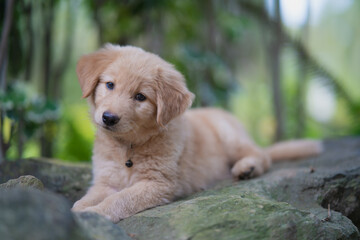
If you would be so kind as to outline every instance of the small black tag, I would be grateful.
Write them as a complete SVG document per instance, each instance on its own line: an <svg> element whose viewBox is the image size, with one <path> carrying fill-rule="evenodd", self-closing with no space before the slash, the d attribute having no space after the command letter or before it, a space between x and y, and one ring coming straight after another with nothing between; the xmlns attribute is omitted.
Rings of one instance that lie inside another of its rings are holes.
<svg viewBox="0 0 360 240"><path fill-rule="evenodd" d="M131 159L130 159L126 161L125 165L129 168L133 166L133 161L132 163Z"/></svg>

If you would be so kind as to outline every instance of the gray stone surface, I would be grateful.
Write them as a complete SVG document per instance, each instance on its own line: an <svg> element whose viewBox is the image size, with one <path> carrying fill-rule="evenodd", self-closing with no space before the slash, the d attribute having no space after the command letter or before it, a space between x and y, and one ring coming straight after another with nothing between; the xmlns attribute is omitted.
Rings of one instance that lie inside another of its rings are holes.
<svg viewBox="0 0 360 240"><path fill-rule="evenodd" d="M50 193L40 191L35 189L15 188L9 189L0 189L0 239L13 240L25 240L29 239L44 240L59 240L68 239L77 240L88 239L77 225L70 211L70 207L66 200Z"/></svg>
<svg viewBox="0 0 360 240"><path fill-rule="evenodd" d="M44 184L45 188L51 191L62 195L72 203L81 198L85 193L91 181L91 164L77 164L51 159L24 159L12 162L3 162L0 166L0 183L3 183L11 179L17 178L23 175L32 175L39 179Z"/></svg>
<svg viewBox="0 0 360 240"><path fill-rule="evenodd" d="M131 238L118 226L99 215L92 213L78 213L74 215L70 210L70 204L65 198L50 192L42 191L32 188L16 187L0 189L0 239L3 240L130 240Z"/></svg>
<svg viewBox="0 0 360 240"><path fill-rule="evenodd" d="M103 217L95 213L85 212L83 213L75 213L76 220L82 228L85 233L89 236L91 240L132 240L122 228Z"/></svg>
<svg viewBox="0 0 360 240"><path fill-rule="evenodd" d="M281 239L360 239L359 231L355 225L359 226L359 209L360 139L342 139L326 141L326 152L320 156L300 161L283 163L275 165L270 172L259 178L251 180L238 182L225 182L218 185L214 190L206 191L168 205L147 210L124 220L117 224L138 239ZM332 217L328 218L327 207L329 203Z"/></svg>
<svg viewBox="0 0 360 240"><path fill-rule="evenodd" d="M16 179L12 179L6 182L7 183L0 184L0 189L3 188L7 189L5 188L24 187L30 187L42 190L44 189L44 185L43 184L40 180L33 176L29 175L24 175L26 176L20 176L20 177Z"/></svg>
<svg viewBox="0 0 360 240"><path fill-rule="evenodd" d="M75 165L52 160L30 159L3 163L0 167L0 182L5 182L12 178L30 174L41 180L46 188L43 192L33 188L41 184L31 176L25 176L0 185L0 239L88 239L92 240L103 239L145 239L264 239L359 239L360 215L360 137L326 141L325 153L320 156L297 161L275 164L270 172L256 179L237 182L231 180L220 183L211 190L201 192L167 205L147 210L126 219L115 225L101 216L91 213L71 214L70 205L84 194L91 178L91 170L89 166ZM17 187L20 186L33 186L27 189ZM327 208L330 203L330 217ZM62 194L65 198L59 196L55 193Z"/></svg>

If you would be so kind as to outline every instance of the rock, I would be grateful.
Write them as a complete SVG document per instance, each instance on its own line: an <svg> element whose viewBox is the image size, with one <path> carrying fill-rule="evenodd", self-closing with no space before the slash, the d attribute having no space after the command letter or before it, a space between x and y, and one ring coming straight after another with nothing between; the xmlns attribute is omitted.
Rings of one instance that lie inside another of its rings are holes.
<svg viewBox="0 0 360 240"><path fill-rule="evenodd" d="M136 239L359 239L359 232L349 219L336 212L332 212L332 216L330 221L323 220L327 217L327 211L320 208L314 208L306 210L300 210L285 202L278 202L270 198L263 192L253 192L253 188L239 185L212 192L206 192L189 199L146 211L124 220L118 224L128 232L135 235Z"/></svg>
<svg viewBox="0 0 360 240"><path fill-rule="evenodd" d="M44 185L43 184L40 180L35 177L30 175L25 175L27 176L20 176L20 177L16 179L12 179L3 184L0 184L0 188L5 188L24 187L30 187L42 190L44 189Z"/></svg>
<svg viewBox="0 0 360 240"><path fill-rule="evenodd" d="M82 213L75 213L76 220L81 226L86 234L90 236L94 240L120 240L122 239L127 240L131 240L131 239L122 228L103 217L95 213L84 212Z"/></svg>
<svg viewBox="0 0 360 240"><path fill-rule="evenodd" d="M91 166L88 164L76 164L57 160L47 159L25 159L12 162L3 162L0 166L0 183L6 182L10 179L17 178L23 175L32 175L41 180L46 189L62 195L72 203L81 198L85 193L91 181Z"/></svg>
<svg viewBox="0 0 360 240"><path fill-rule="evenodd" d="M325 190L322 196L319 196L318 201L321 205L321 206L326 207L329 203L333 210L340 212L351 219L354 224L360 229L360 175L355 175L349 174L344 176L342 175L338 175L331 179L326 182Z"/></svg>
<svg viewBox="0 0 360 240"><path fill-rule="evenodd" d="M47 192L43 192L35 189L14 188L12 189L0 189L0 239L22 240L27 239L47 240L52 239L57 240L68 239L77 240L88 239L83 233L81 228L78 227L70 211L70 207L66 200Z"/></svg>
<svg viewBox="0 0 360 240"><path fill-rule="evenodd" d="M120 227L114 224L103 217L96 214L88 213L76 214L75 218L71 211L69 202L64 198L53 193L39 190L32 188L24 188L14 187L16 188L0 189L0 239L13 240L24 240L28 239L45 240L51 239L56 240L70 239L73 240L129 240L130 238Z"/></svg>
<svg viewBox="0 0 360 240"><path fill-rule="evenodd" d="M349 138L347 139L342 139L326 141L325 148L325 152L319 157L296 162L280 164L271 172L271 176L278 174L280 178L285 178L281 181L269 183L269 191L272 192L272 196L279 201L285 201L299 208L304 209L314 206L318 207L319 205L326 209L329 203L331 209L337 211L350 218L355 225L360 228L359 220L360 204L360 138ZM280 174L288 174L291 172L296 172L296 176L292 177L285 177ZM309 169L314 169L313 174Z"/></svg>
<svg viewBox="0 0 360 240"><path fill-rule="evenodd" d="M326 142L326 152L320 156L300 161L284 163L275 165L269 173L257 179L233 183L229 182L222 183L213 190L201 192L185 199L163 206L144 211L122 221L118 225L137 239L234 239L360 239L359 231L355 225L359 222L359 202L360 151L360 139L340 139ZM327 204L330 204L331 216L328 216Z"/></svg>
<svg viewBox="0 0 360 240"><path fill-rule="evenodd" d="M359 229L360 223L360 137L326 141L325 153L320 156L298 161L275 164L270 172L256 179L238 182L224 181L210 190L201 192L167 205L147 210L126 219L115 225L101 216L91 213L71 214L70 209L71 203L78 199L84 194L91 179L91 166L76 165L52 160L27 159L14 162L6 162L0 165L0 183L22 175L31 174L42 181L46 189L63 195L67 200L49 192L41 192L32 188L25 190L16 188L5 191L0 189L0 239L50 239L89 239L129 239L129 235L134 239L245 239L360 239ZM330 215L328 215L328 205L330 205Z"/></svg>

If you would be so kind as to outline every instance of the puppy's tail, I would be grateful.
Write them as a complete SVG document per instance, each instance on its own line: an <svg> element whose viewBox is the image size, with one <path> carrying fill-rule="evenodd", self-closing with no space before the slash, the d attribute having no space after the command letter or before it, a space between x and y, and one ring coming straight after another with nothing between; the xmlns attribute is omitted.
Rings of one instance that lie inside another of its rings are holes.
<svg viewBox="0 0 360 240"><path fill-rule="evenodd" d="M286 160L290 160L300 158L308 157L317 155L323 152L323 142L318 140L307 140L294 140L282 142L277 143L265 149L265 150L270 156L274 162L280 162Z"/></svg>

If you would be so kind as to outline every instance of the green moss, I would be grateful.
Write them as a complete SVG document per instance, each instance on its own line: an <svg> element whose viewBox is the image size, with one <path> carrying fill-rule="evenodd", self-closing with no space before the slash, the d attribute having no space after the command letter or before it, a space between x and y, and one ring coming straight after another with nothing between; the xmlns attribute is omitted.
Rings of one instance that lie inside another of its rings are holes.
<svg viewBox="0 0 360 240"><path fill-rule="evenodd" d="M44 185L43 184L40 180L35 177L30 175L25 175L27 176L20 176L20 177L16 179L12 179L6 182L7 183L0 184L0 188L6 188L23 187L28 188L28 187L37 189L42 190L44 189Z"/></svg>
<svg viewBox="0 0 360 240"><path fill-rule="evenodd" d="M287 203L274 200L265 195L248 191L241 191L242 186L237 186L229 187L216 191L203 192L195 197L165 206L146 211L128 219L123 220L120 224L124 229L135 233L138 239L168 239L168 236L172 236L176 239L288 239L292 237L299 239L306 239L310 236L314 237L321 236L325 238L331 236L341 236L348 227L343 225L337 226L322 222L321 219L326 217L327 213L325 209L317 209L315 215L311 210L307 211L300 210ZM333 220L338 224L345 219L339 214ZM154 228L158 229L155 235Z"/></svg>

